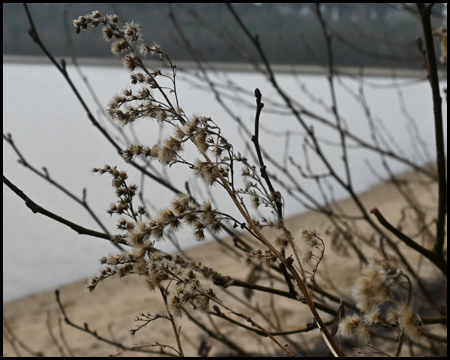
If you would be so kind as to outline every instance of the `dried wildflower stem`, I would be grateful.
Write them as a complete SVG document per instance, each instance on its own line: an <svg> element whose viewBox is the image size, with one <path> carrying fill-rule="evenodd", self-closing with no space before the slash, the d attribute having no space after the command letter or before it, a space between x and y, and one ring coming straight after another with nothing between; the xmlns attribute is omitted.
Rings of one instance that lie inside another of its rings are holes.
<svg viewBox="0 0 450 360"><path fill-rule="evenodd" d="M288 335L305 333L317 328L317 324L309 323L302 327L297 329L283 331L271 332L269 333L273 336L284 336ZM251 331L261 336L267 337L266 333L260 330L252 328L237 321L233 319L221 312L220 313L214 312L210 312L211 315L224 319L232 323L249 331ZM334 320L330 320L325 323L327 325L332 325Z"/></svg>
<svg viewBox="0 0 450 360"><path fill-rule="evenodd" d="M416 5L420 15L426 45L427 67L428 77L432 91L436 145L436 161L438 177L438 209L436 227L436 242L433 249L438 253L442 254L445 241L445 223L447 208L447 192L446 169L445 148L443 124L442 109L442 99L440 95L436 58L430 18L432 3L426 7L424 3L417 3Z"/></svg>
<svg viewBox="0 0 450 360"><path fill-rule="evenodd" d="M408 246L412 248L417 251L428 259L439 268L444 275L447 276L447 263L443 257L435 252L427 249L418 244L413 240L398 229L388 222L377 208L374 208L369 211L376 216L378 220L385 228L391 232L401 240Z"/></svg>
<svg viewBox="0 0 450 360"><path fill-rule="evenodd" d="M223 186L248 224L248 225L258 237L261 242L269 248L269 249L280 261L293 276L307 303L322 333L327 345L334 355L341 357L345 355L342 352L327 329L316 309L308 288L306 282L300 276L294 267L270 242L261 232L254 223L251 217L240 202L235 193L229 186L227 181L216 167L213 168L218 178L220 179ZM213 166L213 163L206 153L202 150L202 154L209 163Z"/></svg>
<svg viewBox="0 0 450 360"><path fill-rule="evenodd" d="M159 285L159 289L164 302L168 313L174 334L177 344L178 348L179 356L184 357L184 355L180 339L179 329L177 329L176 325L175 320L169 309L167 301L167 297L165 293L165 290L160 286Z"/></svg>

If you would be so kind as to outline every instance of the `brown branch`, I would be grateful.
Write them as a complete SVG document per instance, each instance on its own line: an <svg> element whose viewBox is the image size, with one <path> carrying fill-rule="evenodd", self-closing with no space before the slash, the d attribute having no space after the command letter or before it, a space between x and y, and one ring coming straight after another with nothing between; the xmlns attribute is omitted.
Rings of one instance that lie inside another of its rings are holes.
<svg viewBox="0 0 450 360"><path fill-rule="evenodd" d="M418 244L413 240L398 229L388 222L376 207L370 210L370 213L374 214L382 225L396 236L408 246L412 248L424 256L428 259L439 268L444 275L447 276L447 263L443 256L433 251L427 249Z"/></svg>
<svg viewBox="0 0 450 360"><path fill-rule="evenodd" d="M433 103L437 159L436 161L438 177L438 210L436 226L436 242L433 250L442 255L445 241L445 223L447 208L446 160L445 155L444 134L443 127L442 106L441 108L442 100L440 94L436 60L432 30L430 18L431 8L434 4L430 4L426 7L424 3L416 3L417 7L419 11L421 19L426 47L428 78L431 86Z"/></svg>
<svg viewBox="0 0 450 360"><path fill-rule="evenodd" d="M182 346L180 339L180 328L177 329L177 328L174 317L170 312L167 300L167 296L163 287L159 285L159 289L165 305L172 327L177 344L178 349L177 352L180 357L184 357L185 356L183 351Z"/></svg>
<svg viewBox="0 0 450 360"><path fill-rule="evenodd" d="M281 195L277 192L275 190L271 182L266 170L266 166L264 162L259 144L259 123L261 111L265 104L261 102L262 95L259 89L255 88L255 93L257 108L256 106L255 125L255 132L251 139L255 146L256 151L260 166L261 177L262 176L266 182L269 188L271 194L274 198L273 202L275 203L277 210L278 215L281 220L282 218L282 208Z"/></svg>
<svg viewBox="0 0 450 360"><path fill-rule="evenodd" d="M42 172L37 169L28 162L24 157L15 144L12 138L12 134L3 134L4 140L8 142L15 152L19 158L18 162L26 168L30 169L31 171L47 181L68 196L79 204L86 209L86 210L95 221L101 228L103 232L109 235L109 233L107 229L100 220L88 204L86 200L86 188L83 189L83 196L81 199L79 198L64 187L51 178L48 171L44 166ZM114 244L120 251L124 251L122 247L118 244Z"/></svg>
<svg viewBox="0 0 450 360"><path fill-rule="evenodd" d="M250 289L280 296L298 301L296 297L293 297L291 292L281 290L252 283L236 279L235 278L230 286L243 287L241 288ZM314 301L314 305L317 309L334 316L336 316L336 310L322 303ZM330 300L334 301L338 298L331 295L327 293L320 289L320 290L314 289L321 294L327 296ZM346 306L355 310L357 309L351 304L346 302L345 303Z"/></svg>
<svg viewBox="0 0 450 360"><path fill-rule="evenodd" d="M207 294L203 292L200 292L204 295L207 296L210 300L215 301L217 305L221 306L236 316L244 319L251 324L252 327L256 327L263 335L269 337L281 350L285 351L288 355L292 356L296 356L291 351L287 349L286 345L282 345L274 336L263 327L256 322L250 317L244 314L236 312L230 308L223 304L219 302L218 301Z"/></svg>
<svg viewBox="0 0 450 360"><path fill-rule="evenodd" d="M254 92L256 99L257 108L256 106L255 125L255 132L251 139L254 144L260 166L261 177L262 176L266 182L268 186L270 191L271 201L275 204L280 224L283 219L282 208L282 198L280 192L276 192L274 188L266 170L267 168L265 164L262 156L260 147L259 142L259 125L260 115L263 108L265 104L261 101L262 95L259 89L257 87ZM290 277L289 276L285 266L282 262L280 265L280 269L282 272L289 289L290 294L294 297L296 293ZM282 250L282 255L285 256L284 250Z"/></svg>
<svg viewBox="0 0 450 360"><path fill-rule="evenodd" d="M3 175L3 183L6 185L15 193L21 198L23 199L27 207L34 213L39 213L52 219L65 225L69 227L81 235L87 235L111 241L114 239L110 235L85 228L68 220L57 215L49 211L37 204L32 200L20 189L12 183ZM126 245L126 242L122 240L122 241L117 242Z"/></svg>
<svg viewBox="0 0 450 360"><path fill-rule="evenodd" d="M217 331L212 331L205 325L201 322L198 317L194 317L190 312L183 308L184 312L190 321L210 337L224 344L227 348L235 350L238 354L244 357L249 357L252 355L247 352L232 341L229 336L224 335Z"/></svg>

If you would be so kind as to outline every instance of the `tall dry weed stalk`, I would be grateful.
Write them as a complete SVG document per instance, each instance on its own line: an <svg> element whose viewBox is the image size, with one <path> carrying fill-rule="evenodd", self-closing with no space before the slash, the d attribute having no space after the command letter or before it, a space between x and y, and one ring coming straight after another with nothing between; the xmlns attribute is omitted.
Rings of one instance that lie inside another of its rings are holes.
<svg viewBox="0 0 450 360"><path fill-rule="evenodd" d="M389 232L383 232L359 202L356 193L352 195L367 222L376 230L397 256L387 255L382 240L379 245L366 241L373 248L378 248L378 255L366 259L361 243L355 242L357 227L348 227L330 208L325 209L336 226L335 238L345 239L361 260L361 272L352 289L353 303L343 300L339 289L319 287L315 280L323 258L332 255L315 229L304 229L296 234L287 226L283 214L285 195L291 193L267 171L270 165L259 141L259 118L264 109L263 94L255 88L255 127L251 138L256 156L253 160L245 157L230 143L212 116L186 115L179 100L177 86L177 68L158 43L146 44L138 23L128 22L120 27L118 15L102 16L97 10L73 21L77 34L89 28L101 27L105 40L111 43L111 50L114 55L122 57L124 66L130 73L130 85L110 101L107 108L108 115L124 127L139 120L156 121L169 127L170 134L157 144L130 143L121 153L126 161L132 163L138 158L159 163L167 167L186 166L213 191L224 191L233 203L239 215L231 215L213 207L211 201L199 201L188 191L178 193L171 202L155 214L149 214L145 206L137 204L138 187L129 178L127 172L112 165L94 168L93 173L110 175L116 198L107 211L112 216L118 216L117 224L118 234L106 237L125 250L101 258L103 268L99 275L91 279L88 288L92 292L101 281L113 276L138 275L143 278L149 291L159 293L165 305L166 314L141 314L137 319L145 324L130 331L133 336L149 324L160 319L170 321L176 345L160 344L167 351L180 356L185 355L182 332L177 319L186 315L193 323L192 311L227 319L230 324L261 336L261 342L272 341L280 352L294 356L300 347L289 346L289 329L276 333L264 309L253 308L246 313L236 309L220 297L219 291L239 288L293 299L297 308L308 307L309 316L298 320L306 326L296 331L298 335L312 331L322 339L333 356L344 356L343 339L351 339L357 347L372 353L382 353L386 349L379 339L387 339L395 345L391 355L400 355L406 338L411 349L438 354L443 335L428 330L427 325L437 326L446 322L446 313L439 299L435 300L421 278L387 234L392 233L428 260L446 276L446 263L444 251L442 213L437 217L436 246L431 250L408 237L397 227L392 226L375 207L371 212ZM181 254L168 254L158 248L169 232L175 232L182 227L190 228L197 242L224 233L233 234L235 246L251 274L262 272L270 279L276 278L277 286L264 286L231 277ZM199 325L209 335L237 352L245 353L245 344L221 334L212 324L211 328ZM307 127L286 94L280 88L280 94L305 128L316 149L320 149L314 131ZM344 157L348 135L336 111L336 129L341 137ZM446 60L446 26L433 32L443 43L441 60ZM147 55L158 58L162 69L148 67L144 59ZM266 61L258 38L251 35L242 23L244 31ZM331 42L327 27L317 6L318 16L327 42ZM435 316L424 318L419 314L424 306L433 307ZM191 158L182 150L194 145L199 157ZM268 75L274 86L279 88L267 62ZM67 316L58 296L58 300L67 323L76 326ZM257 208L268 209L271 217L261 216ZM42 208L26 200L33 211L40 212ZM207 345L203 342L198 353L208 354ZM329 81L333 89L333 71L331 62ZM433 85L433 68L428 66L429 78ZM419 7L423 20L429 9ZM431 62L428 48L424 52L427 63ZM37 43L41 41L33 29L31 33ZM353 194L350 181L344 185ZM83 331L94 334L86 325ZM138 345L124 350L145 347ZM230 8L238 22L239 16Z"/></svg>
<svg viewBox="0 0 450 360"><path fill-rule="evenodd" d="M127 174L108 165L93 172L110 173L119 202L111 205L109 212L128 216L119 220L118 228L126 232L116 241L125 242L132 249L120 255L101 259L107 266L99 277L94 278L89 286L90 291L104 278L117 274L124 276L130 274L145 276L150 290L160 289L172 321L179 354L183 354L178 331L173 316L182 316L183 307L189 304L195 309L205 312L210 311L210 302L229 311L209 285L203 285L198 276L221 284L221 276L210 269L199 266L179 256L173 257L159 251L154 245L164 237L165 228L177 231L182 224L191 227L197 241L205 240L205 231L220 232L223 220L228 220L245 230L259 241L261 247L246 254L246 262L260 262L267 266L282 265L287 280L296 286L295 296L308 304L316 322L331 350L337 355L343 354L327 329L313 302L311 289L292 235L285 225L282 216L283 199L280 193L275 191L266 173L259 148L257 131L253 138L260 161L260 166L253 165L235 149L222 134L220 129L210 117L196 116L188 118L178 104L176 88L176 67L157 44L150 46L143 42L138 24L132 22L119 29L117 15L101 17L97 11L73 21L77 33L88 28L101 26L106 41L113 41L111 47L113 54L123 56L124 65L131 73L131 84L140 86L136 89L128 88L112 99L108 107L108 114L125 126L141 118L152 118L172 126L174 132L159 145L149 147L142 144L132 144L123 151L123 157L129 161L137 156L158 161L167 166L178 164L190 167L196 175L204 181L207 186L218 186L224 189L235 205L242 218L238 219L214 209L209 201L200 204L187 194L181 194L166 208L150 221L142 221L143 207L135 212L132 201L136 190L136 185L127 186ZM168 76L160 70L149 71L141 57L148 54L158 57L172 71ZM251 212L249 203L256 207L262 205L271 208L276 221L255 218ZM202 156L198 159L188 159L183 156L183 145L191 141ZM309 251L324 244L315 234L305 231L310 245ZM295 355L258 324L251 319L252 325L263 331L288 354ZM266 226L277 228L279 233L273 241L260 231ZM256 88L255 93L257 105L256 124L263 106L261 92ZM162 76L168 78L174 86L168 88L160 85L159 80ZM237 176L245 177L245 187L237 187ZM285 257L287 247L294 256Z"/></svg>

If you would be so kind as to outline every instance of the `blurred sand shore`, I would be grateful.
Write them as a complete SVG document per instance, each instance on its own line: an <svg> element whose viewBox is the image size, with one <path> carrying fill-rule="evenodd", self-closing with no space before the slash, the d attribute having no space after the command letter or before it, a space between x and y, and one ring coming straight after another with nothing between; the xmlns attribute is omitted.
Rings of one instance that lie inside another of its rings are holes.
<svg viewBox="0 0 450 360"><path fill-rule="evenodd" d="M132 337L128 331L138 326L134 319L140 313L165 313L163 304L158 293L149 293L142 278L135 276L128 276L121 279L115 277L105 280L92 294L85 291L86 281L74 283L60 288L61 300L70 319L81 326L86 323L101 336L127 345L163 343L176 346L167 321L161 320L149 324ZM58 356L69 355L63 343L60 328L64 334L64 339L75 356L106 356L120 353L122 349L100 342L86 333L64 324L53 291L47 291L5 304L3 308L4 323L3 356L16 356L5 332L5 318L8 327L20 341L36 352L41 352L46 356ZM245 275L243 265L227 256L229 251L218 242L209 242L188 250L186 254L224 274L240 279ZM392 224L397 224L402 215L401 211L405 204L404 200L395 189L394 185L388 182L376 186L360 195L361 202L369 209L376 206ZM327 246L324 259L319 271L324 277L331 276L340 290L348 295L349 290L360 271L357 261L337 255ZM187 355L195 356L201 340L213 346L210 355L223 354L226 350L222 344L216 343L184 317L179 322L185 347L184 350ZM300 228L316 229L324 231L322 237L328 245L329 238L325 231L330 225L323 216L314 212L308 212L286 220L288 226L295 235ZM283 298L276 304L280 316L292 317L293 324L304 324L312 319L306 311L303 319L297 307L299 302ZM432 211L430 218L435 216L435 204L436 184L430 184L428 190L417 185L417 181L412 184L411 188L415 193L418 202L427 211ZM220 329L224 335L231 336L248 351L260 351L256 341L271 342L266 339L255 340L255 336L228 326ZM341 208L351 213L355 208L353 202L347 199L337 203ZM241 304L230 298L225 293L218 296L239 310L245 311ZM414 171L403 175L406 179L424 181L423 176ZM436 276L437 272L424 260L423 269L431 276ZM271 306L268 302L255 296L259 302L255 306ZM199 314L197 318L206 323L210 320L206 314ZM224 239L223 242L233 247L232 239ZM22 356L30 355L24 350L17 346ZM143 355L138 353L125 352L124 356ZM314 340L321 336L312 330ZM159 347L153 347L153 351L159 351ZM237 290L242 295L242 289Z"/></svg>

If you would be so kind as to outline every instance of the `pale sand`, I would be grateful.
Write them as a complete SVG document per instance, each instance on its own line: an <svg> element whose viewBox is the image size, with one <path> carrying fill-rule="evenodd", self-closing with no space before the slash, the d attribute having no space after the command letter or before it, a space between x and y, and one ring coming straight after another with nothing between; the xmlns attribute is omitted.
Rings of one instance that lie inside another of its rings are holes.
<svg viewBox="0 0 450 360"><path fill-rule="evenodd" d="M161 319L140 330L133 338L128 331L136 326L135 318L140 312L165 313L163 305L158 293L149 293L144 284L143 279L137 276L128 276L121 279L112 277L101 283L92 294L85 291L86 282L79 282L60 288L61 298L70 319L81 326L86 322L91 330L96 330L99 335L122 343L128 346L159 343L176 345L168 322ZM63 348L57 321L62 318L55 299L54 291L46 291L3 305L4 316L16 336L34 351L40 351L46 356L62 356L50 335L50 328L59 346ZM328 245L323 262L318 271L324 278L331 277L335 286L348 298L349 290L360 270L356 261L337 255ZM243 280L246 273L243 265L225 256L229 251L214 241L186 251L189 255L224 274ZM399 221L405 201L397 192L392 184L386 183L374 187L360 196L362 202L369 209L376 206L393 225ZM75 329L62 323L65 340L75 356L105 356L119 353L121 350L99 341L86 333ZM273 354L273 346L268 338L260 338L231 326L224 325L221 319L215 319L221 332L231 338L245 350L269 354ZM212 340L184 317L177 322L181 329L185 354L195 356L201 339L205 339L212 347L210 355L227 352L226 348L221 344ZM311 320L311 316L304 305L286 298L277 299L276 306L277 316L283 318L286 324L284 329L299 328ZM309 212L287 220L288 225L294 233L300 228L313 228L322 230L322 238L329 244L329 237L326 232L328 224L322 215L313 212ZM436 191L436 183L427 190L413 186L418 203L429 213L428 220L435 217ZM247 312L246 307L219 291L218 295L228 305L237 311ZM252 304L266 309L269 305L269 297L257 295L253 297ZM16 356L4 334L3 341L3 356ZM310 343L304 344L305 348L312 348L317 341L321 341L317 331L310 331ZM425 260L422 267L431 276L439 276L439 272ZM351 212L354 207L351 200L345 200L338 203L342 208ZM208 315L196 313L197 318L203 322L209 323ZM416 173L407 173L407 179L424 179ZM265 323L258 315L254 320ZM235 319L246 324L244 320L229 315ZM143 354L127 352L127 356ZM230 238L223 241L232 246ZM20 349L21 355L28 355L24 350ZM242 294L242 289L237 289L238 295ZM407 252L410 260L413 252ZM404 230L408 234L406 223Z"/></svg>

